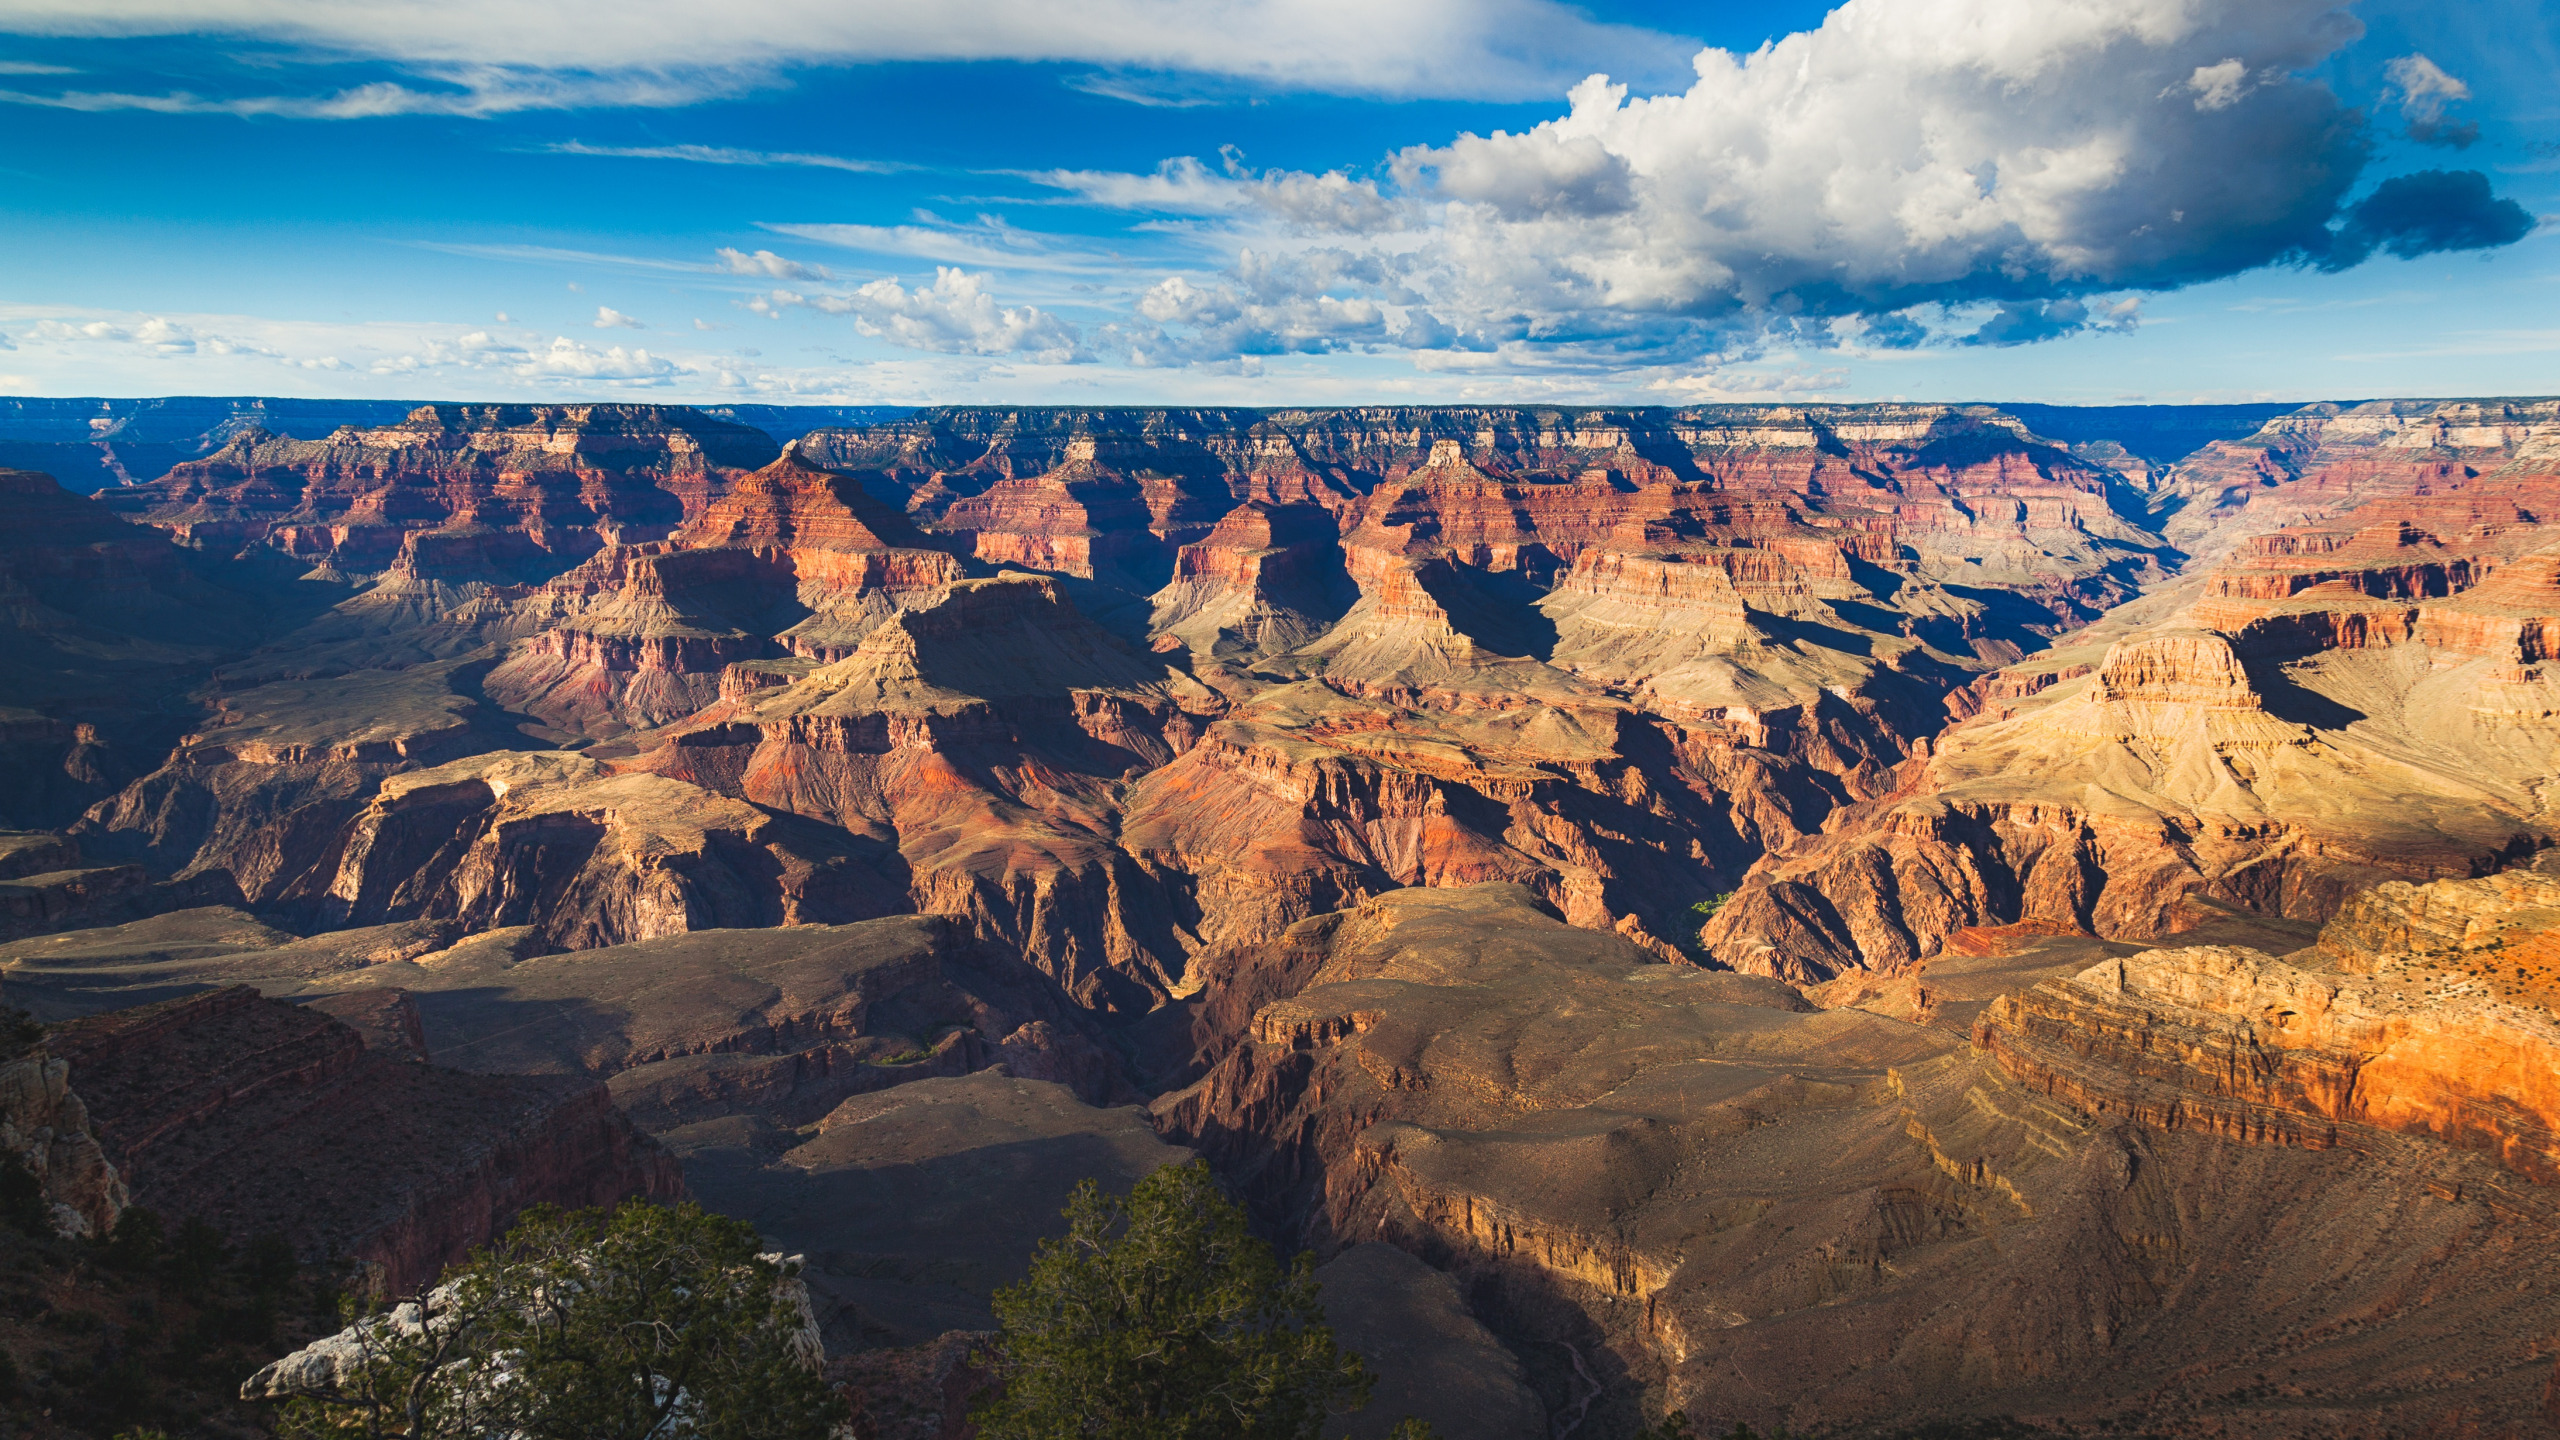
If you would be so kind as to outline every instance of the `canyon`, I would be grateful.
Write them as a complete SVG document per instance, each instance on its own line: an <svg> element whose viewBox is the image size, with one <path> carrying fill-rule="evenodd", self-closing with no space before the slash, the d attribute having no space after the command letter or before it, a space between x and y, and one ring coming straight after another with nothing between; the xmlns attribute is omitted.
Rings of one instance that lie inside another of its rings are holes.
<svg viewBox="0 0 2560 1440"><path fill-rule="evenodd" d="M1324 1261L1341 1330L1468 1380L1398 1394L1448 1433L1620 1435L1663 1414L1802 1430L1992 1415L2173 1434L2546 1435L2559 1329L2546 1258L2560 1171L2560 871L2560 401L2462 401L2110 409L1969 405L924 410L802 418L639 405L424 405L295 439L232 411L162 473L100 488L1 470L0 996L46 1027L14 1124L88 1226L129 1202L251 1233L272 1184L402 1106L459 1116L297 1231L411 1284L526 1204L691 1193L803 1253L829 1351L867 1375L949 1377L943 1355L1022 1265L1075 1182L1206 1156L1274 1239Z"/></svg>

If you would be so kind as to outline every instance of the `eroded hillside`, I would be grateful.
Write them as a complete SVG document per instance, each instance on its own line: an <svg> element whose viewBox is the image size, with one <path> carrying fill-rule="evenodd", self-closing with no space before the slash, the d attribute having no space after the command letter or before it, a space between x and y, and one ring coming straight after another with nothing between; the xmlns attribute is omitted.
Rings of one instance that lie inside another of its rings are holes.
<svg viewBox="0 0 2560 1440"><path fill-rule="evenodd" d="M790 443L679 408L438 406L313 442L255 434L96 502L17 476L0 572L42 678L11 713L10 982L70 1016L241 983L302 1000L411 994L440 1064L601 1080L706 1195L819 1253L832 1344L878 1348L972 1325L1044 1216L985 1210L985 1194L1210 1155L1277 1235L1368 1275L1382 1239L1458 1277L1465 1312L1429 1320L1459 1353L1517 1357L1487 1414L1537 1404L1624 1428L1670 1404L1765 1427L1998 1411L2309 1436L2405 1432L2475 1394L2489 1435L2538 1406L2554 1319L2513 1283L2550 1224L2552 1065L2537 871L2560 778L2560 405L2394 402L2291 410L2042 417L1977 406L924 412ZM910 1182L959 1228L896 1239ZM2281 1299L2282 1276L2317 1270L2328 1288ZM2455 1359L2484 1326L2514 1341Z"/></svg>

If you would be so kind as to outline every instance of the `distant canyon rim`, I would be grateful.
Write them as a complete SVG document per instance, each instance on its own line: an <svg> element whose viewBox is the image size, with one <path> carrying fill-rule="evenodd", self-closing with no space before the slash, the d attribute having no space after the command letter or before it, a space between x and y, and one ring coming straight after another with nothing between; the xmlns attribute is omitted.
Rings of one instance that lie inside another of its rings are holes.
<svg viewBox="0 0 2560 1440"><path fill-rule="evenodd" d="M2455 399L2251 406L1749 405L831 410L621 405L11 401L0 422L0 662L0 998L54 1024L0 1120L84 1228L137 1201L238 1226L281 1212L298 1247L426 1276L530 1202L695 1194L808 1257L830 1351L877 1434L958 1435L953 1356L1075 1184L1205 1155L1277 1243L1315 1252L1343 1334L1397 1347L1407 1374L1332 1433L1378 1437L1406 1409L1455 1436L1619 1436L1660 1415L1839 1434L1976 1416L2176 1435L2523 1437L2560 1434L2560 662L2560 400ZM401 1134L416 1163L346 1179L344 1118L441 1107L465 1121ZM308 1206L262 1180L305 1160L365 1201Z"/></svg>

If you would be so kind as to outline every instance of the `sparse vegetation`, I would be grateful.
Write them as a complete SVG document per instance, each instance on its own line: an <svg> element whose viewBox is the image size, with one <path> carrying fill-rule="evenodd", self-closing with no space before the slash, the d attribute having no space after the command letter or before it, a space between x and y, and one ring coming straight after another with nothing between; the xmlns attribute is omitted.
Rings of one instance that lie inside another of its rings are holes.
<svg viewBox="0 0 2560 1440"><path fill-rule="evenodd" d="M502 1241L447 1272L437 1289L389 1312L347 1307L357 1359L336 1394L295 1399L285 1409L281 1430L287 1437L442 1440L508 1435L537 1440L819 1440L829 1435L843 1408L819 1377L802 1310L750 1225L688 1205L670 1208L634 1201L612 1211L535 1208Z"/></svg>
<svg viewBox="0 0 2560 1440"><path fill-rule="evenodd" d="M1373 1379L1360 1359L1339 1348L1319 1309L1310 1256L1284 1266L1218 1188L1204 1161L1158 1169L1121 1200L1087 1181L1067 1207L1068 1235L1043 1243L1027 1279L994 1297L1002 1332L989 1357L1003 1387L972 1413L980 1436L990 1440L1315 1440L1328 1415L1364 1405ZM1408 1420L1398 1440L1426 1440L1431 1427Z"/></svg>

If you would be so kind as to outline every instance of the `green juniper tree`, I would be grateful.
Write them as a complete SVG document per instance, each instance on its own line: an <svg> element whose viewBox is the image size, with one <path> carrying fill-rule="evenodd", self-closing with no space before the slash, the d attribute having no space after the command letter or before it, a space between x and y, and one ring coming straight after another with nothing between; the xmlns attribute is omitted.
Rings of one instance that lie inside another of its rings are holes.
<svg viewBox="0 0 2560 1440"><path fill-rule="evenodd" d="M1329 1415L1365 1404L1373 1380L1358 1357L1342 1351L1322 1317L1308 1255L1285 1268L1220 1192L1204 1161L1156 1170L1121 1201L1086 1181L1067 1208L1068 1234L1043 1243L1027 1279L993 1298L1002 1333L992 1357L1002 1390L972 1413L982 1440L1312 1440Z"/></svg>
<svg viewBox="0 0 2560 1440"><path fill-rule="evenodd" d="M754 1227L687 1205L669 1208L633 1201L614 1211L530 1210L503 1241L448 1272L435 1291L385 1313L356 1314L344 1340L356 1352L331 1393L305 1396L289 1404L282 1429L297 1440L483 1440L825 1440L843 1408L820 1379L804 1333L804 1314L779 1265L762 1257Z"/></svg>

